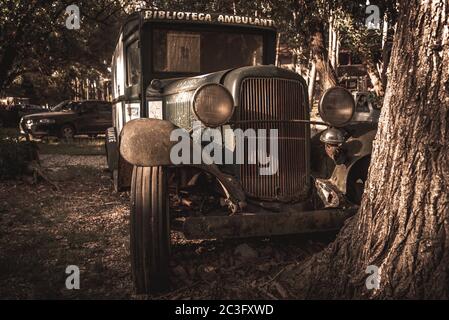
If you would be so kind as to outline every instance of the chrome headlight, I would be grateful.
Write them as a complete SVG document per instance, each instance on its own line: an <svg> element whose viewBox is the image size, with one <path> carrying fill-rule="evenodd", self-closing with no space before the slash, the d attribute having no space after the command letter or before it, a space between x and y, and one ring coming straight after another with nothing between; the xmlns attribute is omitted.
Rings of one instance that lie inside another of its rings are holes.
<svg viewBox="0 0 449 320"><path fill-rule="evenodd" d="M39 123L44 124L51 124L55 123L55 120L53 119L41 119L40 118Z"/></svg>
<svg viewBox="0 0 449 320"><path fill-rule="evenodd" d="M234 111L234 103L233 98L229 91L224 86L217 84L207 84L197 89L193 96L192 107L193 105L193 110L198 119L207 126L215 128L228 122L232 116Z"/></svg>
<svg viewBox="0 0 449 320"><path fill-rule="evenodd" d="M341 127L345 125L350 122L354 114L355 110L355 103L354 99L349 91L341 87L334 87L327 90L323 95L320 102L319 107L319 112L322 119L324 121L335 127Z"/></svg>

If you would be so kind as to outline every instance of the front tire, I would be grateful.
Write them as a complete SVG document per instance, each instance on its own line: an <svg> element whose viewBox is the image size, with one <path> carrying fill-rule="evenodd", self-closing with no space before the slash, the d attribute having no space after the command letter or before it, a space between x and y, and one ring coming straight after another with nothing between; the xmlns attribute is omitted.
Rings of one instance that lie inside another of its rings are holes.
<svg viewBox="0 0 449 320"><path fill-rule="evenodd" d="M142 167L134 166L132 178L131 191L131 209L130 228L131 264L136 293L141 294L148 294L162 291L168 288L168 273L170 249L169 202L166 168L162 167Z"/></svg>

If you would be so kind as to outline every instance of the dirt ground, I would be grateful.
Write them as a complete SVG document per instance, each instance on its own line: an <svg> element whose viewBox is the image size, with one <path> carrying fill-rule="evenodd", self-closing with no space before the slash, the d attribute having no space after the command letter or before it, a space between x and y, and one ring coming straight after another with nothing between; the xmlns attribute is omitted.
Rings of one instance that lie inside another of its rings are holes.
<svg viewBox="0 0 449 320"><path fill-rule="evenodd" d="M32 185L24 181L0 182L0 299L240 299L280 299L290 297L289 293L276 281L280 274L322 248L333 239L334 234L324 234L312 236L280 237L273 239L249 239L226 241L186 241L181 234L172 233L171 289L163 294L149 297L133 295L129 255L129 194L114 194L104 156L100 155L67 155L54 153L41 155L42 164L47 174L60 190L45 182ZM66 270L67 265L79 265L81 283L79 291L65 289Z"/></svg>

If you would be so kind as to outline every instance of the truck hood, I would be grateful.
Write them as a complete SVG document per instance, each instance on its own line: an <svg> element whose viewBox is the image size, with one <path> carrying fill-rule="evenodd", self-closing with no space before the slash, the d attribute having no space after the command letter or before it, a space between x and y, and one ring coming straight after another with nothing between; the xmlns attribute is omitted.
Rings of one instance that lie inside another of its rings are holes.
<svg viewBox="0 0 449 320"><path fill-rule="evenodd" d="M225 70L193 77L174 78L161 80L161 92L154 92L150 86L147 89L147 96L151 96L158 95L162 94L167 95L178 93L181 91L189 91L194 90L204 84L211 83L220 83L223 77L228 73L234 69Z"/></svg>
<svg viewBox="0 0 449 320"><path fill-rule="evenodd" d="M167 95L175 95L184 93L192 96L195 90L205 84L214 83L221 84L229 90L234 99L237 107L240 103L240 89L242 81L246 78L277 78L295 80L300 81L306 89L307 85L304 79L298 74L289 70L271 65L264 65L262 66L253 66L243 67L225 70L199 76L183 78L167 79L161 80L161 88L160 92L154 92L150 85L147 90L147 97L151 97Z"/></svg>
<svg viewBox="0 0 449 320"><path fill-rule="evenodd" d="M249 77L281 78L298 80L305 83L304 79L295 72L271 65L264 65L262 66L250 66L230 69L193 77L167 79L161 80L161 91L156 93L152 89L149 85L147 89L147 96L168 95L184 92L193 91L204 84L213 83L223 84L232 93L235 98L238 96L238 90L240 83L244 78Z"/></svg>

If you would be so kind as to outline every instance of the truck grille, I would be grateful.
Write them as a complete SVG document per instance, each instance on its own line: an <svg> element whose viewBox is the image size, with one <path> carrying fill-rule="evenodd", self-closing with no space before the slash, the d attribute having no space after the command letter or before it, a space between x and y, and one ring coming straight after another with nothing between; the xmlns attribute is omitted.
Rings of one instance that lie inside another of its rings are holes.
<svg viewBox="0 0 449 320"><path fill-rule="evenodd" d="M308 191L309 179L309 151L310 127L305 123L290 123L286 120L309 120L309 115L305 103L303 86L300 81L275 78L246 78L242 83L240 97L240 120L245 121L263 120L259 122L246 122L239 127L245 130L249 128L258 129L278 129L278 141L279 171L274 175L263 176L259 174L260 165L247 164L241 165L240 174L243 187L249 196L265 200L294 201L303 198ZM269 146L269 140L266 145Z"/></svg>

